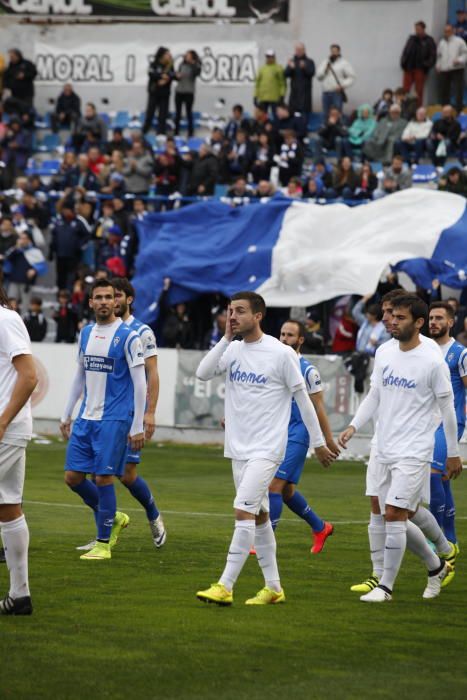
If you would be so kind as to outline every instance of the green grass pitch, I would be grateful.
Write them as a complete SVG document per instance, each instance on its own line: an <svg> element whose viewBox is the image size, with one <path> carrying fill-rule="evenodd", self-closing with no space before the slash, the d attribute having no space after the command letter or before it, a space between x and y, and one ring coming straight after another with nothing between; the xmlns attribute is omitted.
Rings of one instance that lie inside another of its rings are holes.
<svg viewBox="0 0 467 700"><path fill-rule="evenodd" d="M141 472L148 480L166 520L168 539L164 549L154 550L143 511L121 486L118 490L119 506L131 515L131 525L123 534L110 562L82 562L75 547L94 537L92 515L62 483L63 445L56 443L30 446L24 504L31 532L30 571L34 610L32 618L0 618L0 699L131 699L224 700L289 699L348 700L445 697L455 700L467 697L466 648L467 579L462 552L455 581L435 601L421 601L426 576L419 563L407 552L392 603L381 606L361 603L348 587L369 573L366 528L368 505L363 494L364 470L359 463L339 462L326 472L316 462L308 462L300 488L318 512L337 525L321 556L309 555L310 534L305 524L286 510L277 533L279 562L287 604L262 608L243 605L263 584L256 558L250 557L234 592L235 602L231 609L205 605L195 599L195 592L218 579L232 532L231 505L233 494L229 465L216 447L152 446L145 449ZM467 475L455 483L461 549L466 540ZM6 592L8 579L5 565L0 565L0 593Z"/></svg>

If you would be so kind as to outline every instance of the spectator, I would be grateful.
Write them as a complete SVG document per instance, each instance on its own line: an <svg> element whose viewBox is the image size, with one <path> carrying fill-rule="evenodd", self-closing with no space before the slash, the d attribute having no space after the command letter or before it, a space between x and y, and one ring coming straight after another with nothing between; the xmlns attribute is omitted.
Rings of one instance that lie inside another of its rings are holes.
<svg viewBox="0 0 467 700"><path fill-rule="evenodd" d="M351 156L354 150L361 150L363 146L373 134L377 123L374 117L373 110L369 104L362 104L357 111L357 116L349 128L348 133L348 143L350 146L350 153L346 144L346 154Z"/></svg>
<svg viewBox="0 0 467 700"><path fill-rule="evenodd" d="M427 149L435 165L442 165L445 163L447 156L455 154L460 141L461 133L461 127L454 115L454 110L451 105L447 104L442 109L442 117L434 122L430 137L427 142Z"/></svg>
<svg viewBox="0 0 467 700"><path fill-rule="evenodd" d="M185 165L188 165L190 172L188 187L188 195L194 195L207 196L215 194L214 193L218 175L218 163L210 148L206 143L200 146L198 157L193 161L192 156Z"/></svg>
<svg viewBox="0 0 467 700"><path fill-rule="evenodd" d="M254 118L249 126L249 132L252 138L253 139L258 138L259 134L265 132L272 136L274 129L272 121L268 114L268 110L262 107L257 105L254 111Z"/></svg>
<svg viewBox="0 0 467 700"><path fill-rule="evenodd" d="M56 283L59 289L67 289L72 290L74 281L80 261L82 251L86 246L90 237L90 230L82 217L77 217L71 204L65 202L61 207L61 214L52 228L49 260L56 259Z"/></svg>
<svg viewBox="0 0 467 700"><path fill-rule="evenodd" d="M74 130L81 116L81 99L73 90L71 83L66 83L62 91L57 100L54 111L51 115L51 122L52 130L57 133L60 128L70 128Z"/></svg>
<svg viewBox="0 0 467 700"><path fill-rule="evenodd" d="M2 159L5 165L4 180L4 184L7 188L11 187L18 176L24 174L28 160L32 154L32 135L30 131L23 127L19 118L13 117L10 122L6 134L2 140L1 144L2 148Z"/></svg>
<svg viewBox="0 0 467 700"><path fill-rule="evenodd" d="M397 186L397 190L407 189L412 187L412 170L404 164L403 156L399 155L394 155L391 162L391 165L384 170L385 177L389 178L395 181Z"/></svg>
<svg viewBox="0 0 467 700"><path fill-rule="evenodd" d="M408 121L414 118L416 113L417 107L417 98L406 91L403 87L400 87L395 90L394 95L394 103L400 106L401 110L401 118Z"/></svg>
<svg viewBox="0 0 467 700"><path fill-rule="evenodd" d="M460 8L456 10L456 23L454 29L456 35L460 37L467 42L467 12L465 8L463 9Z"/></svg>
<svg viewBox="0 0 467 700"><path fill-rule="evenodd" d="M318 314L314 311L309 311L304 322L305 331L304 342L301 348L301 354L324 354L324 336L321 327L321 320Z"/></svg>
<svg viewBox="0 0 467 700"><path fill-rule="evenodd" d="M387 116L389 111L390 106L393 104L394 100L393 89L386 88L383 92L381 98L376 101L373 107L376 119L378 121L382 118Z"/></svg>
<svg viewBox="0 0 467 700"><path fill-rule="evenodd" d="M395 143L400 140L404 129L407 124L406 120L401 118L401 107L397 104L393 104L390 108L388 116L380 120L377 124L373 133L363 146L363 154L371 161L381 161L387 165L392 159Z"/></svg>
<svg viewBox="0 0 467 700"><path fill-rule="evenodd" d="M333 170L330 164L327 164L324 158L317 158L314 164L310 170L310 177L304 192L304 198L327 197L333 198L335 194L332 189L333 175Z"/></svg>
<svg viewBox="0 0 467 700"><path fill-rule="evenodd" d="M145 151L142 141L138 140L134 140L131 150L128 153L122 173L125 179L126 190L132 194L147 194L151 185L154 170L152 157Z"/></svg>
<svg viewBox="0 0 467 700"><path fill-rule="evenodd" d="M5 102L5 110L9 113L16 113L23 114L33 107L34 97L34 80L37 74L35 64L24 58L20 50L11 48L8 52L9 60L9 64L4 73L3 80L3 86L10 90L11 95Z"/></svg>
<svg viewBox="0 0 467 700"><path fill-rule="evenodd" d="M282 188L282 194L287 197L294 199L301 199L303 194L303 189L301 179L298 177L291 177L286 187Z"/></svg>
<svg viewBox="0 0 467 700"><path fill-rule="evenodd" d="M105 168L104 166L109 163L109 158L103 155L99 147L97 146L91 146L88 150L87 154L89 161L89 168L94 175L99 179L102 173Z"/></svg>
<svg viewBox="0 0 467 700"><path fill-rule="evenodd" d="M175 73L174 77L178 82L175 93L175 104L176 108L175 125L175 133L179 135L179 131L182 109L184 105L188 124L188 136L192 137L194 132L192 111L194 100L196 78L200 75L202 66L197 52L193 50L189 50L184 57L179 70Z"/></svg>
<svg viewBox="0 0 467 700"><path fill-rule="evenodd" d="M316 135L311 137L312 143L311 147L315 157L321 158L324 152L326 154L330 151L335 151L338 158L342 157L345 146L344 141L348 133L347 127L340 112L336 107L332 107L329 112L323 124L318 131Z"/></svg>
<svg viewBox="0 0 467 700"><path fill-rule="evenodd" d="M236 198L243 200L242 201L246 198L247 200L253 196L253 189L249 186L245 177L241 175L235 178L233 185L227 190L227 197Z"/></svg>
<svg viewBox="0 0 467 700"><path fill-rule="evenodd" d="M272 183L268 180L259 180L256 191L255 196L260 199L273 197L275 195L276 191Z"/></svg>
<svg viewBox="0 0 467 700"><path fill-rule="evenodd" d="M175 77L172 56L168 48L160 46L150 64L148 74L149 78L148 83L148 99L146 108L145 121L143 127L143 133L145 134L151 129L154 116L157 110L158 127L157 128L157 134L165 134L166 130L166 122L168 114L171 84Z"/></svg>
<svg viewBox="0 0 467 700"><path fill-rule="evenodd" d="M80 154L78 157L78 164L73 168L69 168L65 174L63 180L63 184L66 190L77 187L87 192L91 191L95 192L99 191L100 187L97 177L92 172L89 166L89 157L85 154Z"/></svg>
<svg viewBox="0 0 467 700"><path fill-rule="evenodd" d="M346 306L339 321L333 338L331 350L333 354L344 355L352 353L355 349L356 339L358 330L358 326L353 317L349 306Z"/></svg>
<svg viewBox="0 0 467 700"><path fill-rule="evenodd" d="M426 116L426 111L424 107L418 107L415 118L408 123L403 132L401 140L397 143L397 148L406 163L419 163L420 158L424 156L426 150L427 140L432 130L433 124Z"/></svg>
<svg viewBox="0 0 467 700"><path fill-rule="evenodd" d="M215 317L215 321L212 329L207 335L204 342L203 349L212 349L221 339L224 336L226 327L227 319L227 309L223 309L217 312Z"/></svg>
<svg viewBox="0 0 467 700"><path fill-rule="evenodd" d="M194 329L191 321L187 312L186 304L180 303L170 310L163 327L162 332L165 347L172 348L176 348L189 349L193 347Z"/></svg>
<svg viewBox="0 0 467 700"><path fill-rule="evenodd" d="M449 171L439 179L438 188L440 190L455 193L467 197L467 176L458 166L454 166L449 169Z"/></svg>
<svg viewBox="0 0 467 700"><path fill-rule="evenodd" d="M414 83L417 97L417 106L420 107L423 103L423 92L426 79L429 72L436 62L436 45L434 39L426 33L426 24L422 21L415 22L415 33L410 35L403 50L400 63L403 71L403 87L406 92L410 92L411 87Z"/></svg>
<svg viewBox="0 0 467 700"><path fill-rule="evenodd" d="M357 175L358 180L356 188L354 192L354 198L359 199L372 199L378 185L378 180L369 163L365 162Z"/></svg>
<svg viewBox="0 0 467 700"><path fill-rule="evenodd" d="M28 186L24 192L21 203L19 206L19 211L23 216L25 221L43 230L48 226L50 217L48 208L40 202L33 189Z"/></svg>
<svg viewBox="0 0 467 700"><path fill-rule="evenodd" d="M331 107L337 107L342 114L343 106L347 99L346 90L355 82L356 76L354 70L351 65L346 59L342 58L340 46L334 43L330 48L330 56L321 63L317 70L316 77L323 82L323 92L322 101L324 114L327 115Z"/></svg>
<svg viewBox="0 0 467 700"><path fill-rule="evenodd" d="M126 208L125 201L122 197L117 196L112 199L113 211L112 217L115 224L119 226L124 236L131 232L131 223L130 214Z"/></svg>
<svg viewBox="0 0 467 700"><path fill-rule="evenodd" d="M302 42L298 42L295 46L295 51L294 56L290 58L284 72L285 78L290 79L289 107L291 113L299 112L304 117L307 123L312 110L312 80L315 73L315 65L312 59L307 56L305 46Z"/></svg>
<svg viewBox="0 0 467 700"><path fill-rule="evenodd" d="M287 105L281 104L276 107L273 126L278 135L279 144L285 130L293 130L301 142L307 133L307 126L304 117L299 114L291 114L291 111Z"/></svg>
<svg viewBox="0 0 467 700"><path fill-rule="evenodd" d="M377 348L384 342L390 338L382 322L382 311L379 304L372 304L368 305L368 301L373 295L365 295L353 308L352 313L354 319L359 326L356 343L356 351L374 356Z"/></svg>
<svg viewBox="0 0 467 700"><path fill-rule="evenodd" d="M283 102L286 90L286 82L283 68L276 63L275 53L273 49L268 49L265 54L266 58L266 63L259 69L256 77L255 92L255 103L267 112L269 109L273 114L277 105Z"/></svg>
<svg viewBox="0 0 467 700"><path fill-rule="evenodd" d="M53 318L56 323L56 333L55 342L59 343L63 342L68 343L74 343L77 336L79 319L78 314L71 302L71 295L69 289L60 289L58 296L58 307L53 314Z"/></svg>
<svg viewBox="0 0 467 700"><path fill-rule="evenodd" d="M247 133L243 130L239 129L236 134L235 140L226 154L226 163L229 176L234 176L239 174L246 175L249 170L254 158L255 150L253 145L250 141Z"/></svg>
<svg viewBox="0 0 467 700"><path fill-rule="evenodd" d="M89 102L85 106L84 113L78 121L75 132L72 138L72 142L76 152L79 153L87 137L92 133L96 144L101 145L107 142L107 127L103 119L98 115L96 107L93 103Z"/></svg>
<svg viewBox="0 0 467 700"><path fill-rule="evenodd" d="M41 251L33 243L29 235L22 230L18 235L16 246L9 250L5 258L3 269L5 276L8 281L8 294L27 304L29 299L30 291L31 286L36 282L37 277L46 273L47 269L47 264Z"/></svg>
<svg viewBox="0 0 467 700"><path fill-rule="evenodd" d="M460 343L466 347L467 347L467 316L465 316L463 322L463 330L458 333L456 337L456 340Z"/></svg>
<svg viewBox="0 0 467 700"><path fill-rule="evenodd" d="M107 228L106 236L102 241L97 253L97 259L96 263L98 268L106 268L113 271L115 270L115 264L119 265L117 276L126 276L126 268L123 257L121 248L122 240L124 235L122 230L118 225L114 224Z"/></svg>
<svg viewBox="0 0 467 700"><path fill-rule="evenodd" d="M269 135L265 132L259 134L256 149L251 167L251 172L254 182L257 183L262 180L269 180L271 168L273 163L274 151Z"/></svg>
<svg viewBox="0 0 467 700"><path fill-rule="evenodd" d="M442 105L450 105L452 93L454 93L456 111L461 114L463 107L464 71L467 61L467 47L465 42L460 36L455 36L452 24L446 24L444 30L444 35L438 44L437 53L436 70L439 76L439 100Z"/></svg>
<svg viewBox="0 0 467 700"><path fill-rule="evenodd" d="M446 300L450 305L453 308L455 316L454 321L454 325L451 331L451 335L454 337L463 330L464 326L464 320L466 316L466 308L460 303L465 295L464 289L461 294L460 300L455 297L448 297Z"/></svg>
<svg viewBox="0 0 467 700"><path fill-rule="evenodd" d="M33 295L30 299L28 312L22 317L25 324L32 342L42 342L46 336L47 330L47 321L42 312L42 298Z"/></svg>
<svg viewBox="0 0 467 700"><path fill-rule="evenodd" d="M280 182L283 186L288 184L289 180L293 177L301 177L304 156L303 149L294 131L287 129L284 133L284 140L279 153L273 158L279 167L279 178Z"/></svg>
<svg viewBox="0 0 467 700"><path fill-rule="evenodd" d="M338 165L334 174L332 186L336 196L346 199L352 199L359 182L357 174L353 168L351 159L346 155L339 160Z"/></svg>
<svg viewBox="0 0 467 700"><path fill-rule="evenodd" d="M107 142L105 148L108 155L112 155L113 151L118 151L124 155L131 149L132 144L129 139L125 138L123 134L123 129L120 127L114 127L112 134L112 139Z"/></svg>
<svg viewBox="0 0 467 700"><path fill-rule="evenodd" d="M179 160L177 154L167 149L164 153L159 154L156 158L154 167L155 171L156 193L158 195L168 196L176 192L178 187L179 165Z"/></svg>
<svg viewBox="0 0 467 700"><path fill-rule="evenodd" d="M238 130L243 130L249 133L250 127L250 121L244 117L244 107L240 104L235 104L232 109L232 115L225 128L224 133L225 138L230 142L234 142Z"/></svg>

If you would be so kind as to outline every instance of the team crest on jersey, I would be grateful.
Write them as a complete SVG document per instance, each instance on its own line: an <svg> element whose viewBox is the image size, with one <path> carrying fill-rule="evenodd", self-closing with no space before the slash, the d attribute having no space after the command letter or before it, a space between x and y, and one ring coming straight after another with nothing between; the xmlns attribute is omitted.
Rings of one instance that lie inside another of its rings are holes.
<svg viewBox="0 0 467 700"><path fill-rule="evenodd" d="M447 361L449 362L453 360L454 358L454 353L450 353L447 357Z"/></svg>
<svg viewBox="0 0 467 700"><path fill-rule="evenodd" d="M113 343L114 347L115 347L119 344L120 340L120 337L118 336L114 338Z"/></svg>

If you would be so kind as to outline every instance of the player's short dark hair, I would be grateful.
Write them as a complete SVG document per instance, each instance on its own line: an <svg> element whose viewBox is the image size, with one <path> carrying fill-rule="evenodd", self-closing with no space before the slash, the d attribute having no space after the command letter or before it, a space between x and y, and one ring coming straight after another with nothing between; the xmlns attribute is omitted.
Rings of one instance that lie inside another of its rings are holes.
<svg viewBox="0 0 467 700"><path fill-rule="evenodd" d="M431 303L429 309L430 313L432 309L444 309L447 313L448 317L453 320L455 319L455 311L451 305L446 301L437 301Z"/></svg>
<svg viewBox="0 0 467 700"><path fill-rule="evenodd" d="M405 296L407 293L407 291L403 289L393 289L388 292L383 296L381 300L381 304L391 302L395 299L400 296Z"/></svg>
<svg viewBox="0 0 467 700"><path fill-rule="evenodd" d="M266 305L263 297L256 293L251 291L240 291L231 296L230 301L241 300L245 300L249 302L251 309L253 313L261 313L263 320L266 314Z"/></svg>
<svg viewBox="0 0 467 700"><path fill-rule="evenodd" d="M127 297L130 296L134 299L135 297L135 291L133 286L126 277L121 278L117 277L118 278L112 278L112 282L115 289L116 290L124 292Z"/></svg>
<svg viewBox="0 0 467 700"><path fill-rule="evenodd" d="M296 325L298 329L299 337L305 337L306 333L306 329L304 324L300 321L295 319L289 318L283 323L289 323L294 324Z"/></svg>
<svg viewBox="0 0 467 700"><path fill-rule="evenodd" d="M111 287L115 292L115 286L113 282L111 280L107 279L96 279L92 284L90 290L90 298L92 299L95 289L102 288Z"/></svg>
<svg viewBox="0 0 467 700"><path fill-rule="evenodd" d="M424 319L424 324L426 324L428 319L428 306L421 298L414 294L407 294L395 298L393 301L393 308L408 308L414 321L420 318Z"/></svg>

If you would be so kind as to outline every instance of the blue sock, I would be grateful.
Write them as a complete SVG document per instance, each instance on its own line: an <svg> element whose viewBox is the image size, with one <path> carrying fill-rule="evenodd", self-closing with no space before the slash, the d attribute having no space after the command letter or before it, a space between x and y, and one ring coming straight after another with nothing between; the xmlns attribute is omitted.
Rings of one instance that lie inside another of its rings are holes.
<svg viewBox="0 0 467 700"><path fill-rule="evenodd" d="M269 492L269 498L270 518L273 530L275 530L279 522L281 516L283 504L283 498L281 493L275 493Z"/></svg>
<svg viewBox="0 0 467 700"><path fill-rule="evenodd" d="M289 509L291 510L310 525L314 532L321 532L324 527L324 523L309 506L305 498L296 490L291 499L285 502Z"/></svg>
<svg viewBox="0 0 467 700"><path fill-rule="evenodd" d="M97 488L94 482L85 478L81 483L73 486L70 486L71 490L78 494L82 499L86 505L90 507L93 510L95 517L98 509L98 502L99 498Z"/></svg>
<svg viewBox="0 0 467 700"><path fill-rule="evenodd" d="M153 521L159 516L159 512L157 508L152 494L145 480L138 475L131 485L124 484L135 499L142 505L145 510L149 521Z"/></svg>
<svg viewBox="0 0 467 700"><path fill-rule="evenodd" d="M445 511L446 499L445 491L444 491L441 473L431 473L431 483L430 487L431 491L430 508L431 511L441 528L443 528Z"/></svg>
<svg viewBox="0 0 467 700"><path fill-rule="evenodd" d="M116 498L115 489L113 484L109 484L107 485L97 486L99 497L99 503L97 521L97 539L100 541L109 542L111 531L116 511Z"/></svg>
<svg viewBox="0 0 467 700"><path fill-rule="evenodd" d="M453 543L457 542L455 527L455 515L456 511L453 496L451 489L451 482L448 480L443 480L442 483L445 494L445 508L443 526L444 533L449 541Z"/></svg>

